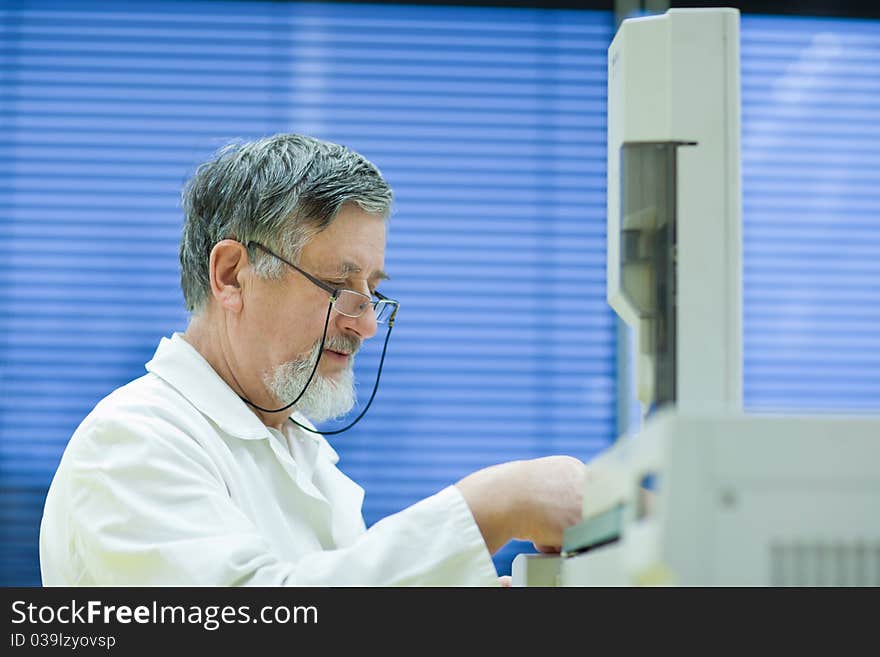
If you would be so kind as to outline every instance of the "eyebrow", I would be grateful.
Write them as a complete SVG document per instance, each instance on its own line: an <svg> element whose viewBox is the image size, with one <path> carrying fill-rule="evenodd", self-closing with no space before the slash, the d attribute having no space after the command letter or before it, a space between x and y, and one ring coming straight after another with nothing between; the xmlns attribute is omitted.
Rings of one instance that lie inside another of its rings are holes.
<svg viewBox="0 0 880 657"><path fill-rule="evenodd" d="M351 274L357 274L362 272L362 268L353 262L348 261L344 262L337 268L336 273L341 276L347 277ZM377 270L370 276L370 280L376 279L377 280L390 280L390 276L383 270Z"/></svg>

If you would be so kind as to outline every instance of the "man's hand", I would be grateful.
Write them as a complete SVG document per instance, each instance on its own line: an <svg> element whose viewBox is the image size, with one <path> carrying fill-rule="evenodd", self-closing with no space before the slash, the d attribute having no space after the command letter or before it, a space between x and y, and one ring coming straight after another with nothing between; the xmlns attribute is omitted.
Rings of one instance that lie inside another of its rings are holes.
<svg viewBox="0 0 880 657"><path fill-rule="evenodd" d="M557 551L561 548L563 530L581 520L582 496L587 468L580 460L566 456L552 456L530 460L509 462L480 470L464 478L456 484L469 506L490 552L493 553L513 538L531 541L546 551Z"/></svg>

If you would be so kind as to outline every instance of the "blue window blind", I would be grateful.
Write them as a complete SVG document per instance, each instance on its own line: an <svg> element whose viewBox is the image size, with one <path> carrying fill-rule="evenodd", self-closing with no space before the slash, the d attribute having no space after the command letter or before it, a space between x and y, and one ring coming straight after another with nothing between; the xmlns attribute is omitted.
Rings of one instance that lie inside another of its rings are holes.
<svg viewBox="0 0 880 657"><path fill-rule="evenodd" d="M741 17L744 280L744 400L747 410L789 409L880 412L880 198L880 21L762 16Z"/></svg>
<svg viewBox="0 0 880 657"><path fill-rule="evenodd" d="M0 491L0 583L38 585L37 536L45 493L66 442L82 418L112 389L141 375L161 336L186 328L176 264L182 219L178 191L197 164L226 141L294 130L347 144L375 161L396 190L396 210L390 225L386 268L394 279L382 289L402 302L379 392L369 415L354 429L333 439L345 471L366 488L365 513L368 525L492 462L563 452L587 459L611 442L614 432L614 322L604 300L605 54L614 29L611 12L251 2L8 2L0 10L0 218L6 251L7 290L0 302ZM357 364L362 399L373 380L379 336ZM514 541L495 558L500 573L508 572L511 557L527 547Z"/></svg>

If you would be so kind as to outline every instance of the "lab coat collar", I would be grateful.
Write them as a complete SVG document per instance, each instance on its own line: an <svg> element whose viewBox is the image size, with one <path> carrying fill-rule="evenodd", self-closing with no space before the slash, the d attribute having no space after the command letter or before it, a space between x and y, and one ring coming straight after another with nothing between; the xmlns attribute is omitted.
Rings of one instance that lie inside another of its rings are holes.
<svg viewBox="0 0 880 657"><path fill-rule="evenodd" d="M174 333L170 339L163 337L153 357L145 366L148 371L158 376L174 388L199 410L221 428L225 432L244 439L263 439L269 435L267 428L218 374L197 350L184 340L181 333Z"/></svg>
<svg viewBox="0 0 880 657"><path fill-rule="evenodd" d="M264 439L271 437L268 429L192 345L184 340L181 333L174 333L170 339L163 337L153 357L145 366L147 370L164 380L225 432L246 440ZM334 463L338 462L339 456L321 435L309 433L308 437L321 443L327 457ZM313 425L299 413L295 412L290 416L301 424L314 429ZM292 425L296 431L303 431Z"/></svg>

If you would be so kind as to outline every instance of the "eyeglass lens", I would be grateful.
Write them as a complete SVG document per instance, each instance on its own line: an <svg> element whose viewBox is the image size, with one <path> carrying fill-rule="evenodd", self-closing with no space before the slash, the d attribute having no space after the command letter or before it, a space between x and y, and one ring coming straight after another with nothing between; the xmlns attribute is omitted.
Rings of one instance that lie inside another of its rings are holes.
<svg viewBox="0 0 880 657"><path fill-rule="evenodd" d="M334 304L334 308L340 313L350 317L358 317L362 315L370 305L374 306L377 323L385 323L391 315L395 304L382 300L377 300L371 299L362 294L349 290L339 290L337 298Z"/></svg>

